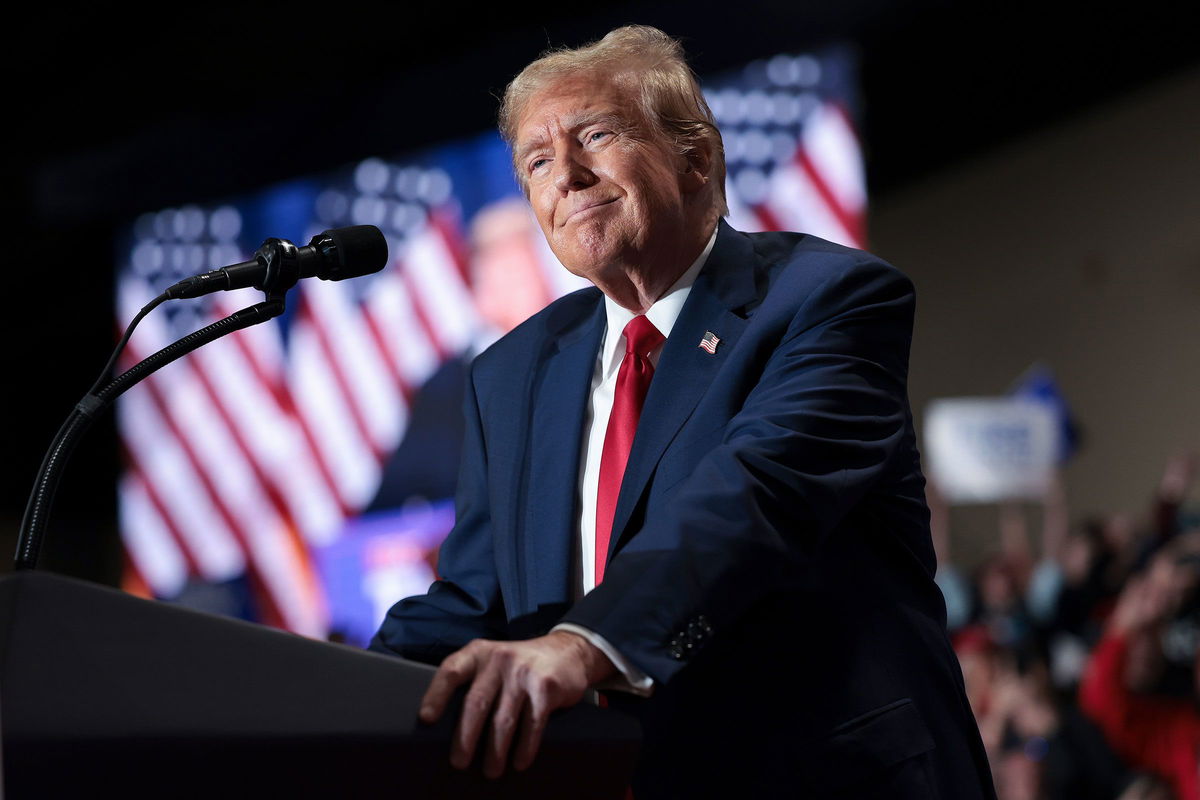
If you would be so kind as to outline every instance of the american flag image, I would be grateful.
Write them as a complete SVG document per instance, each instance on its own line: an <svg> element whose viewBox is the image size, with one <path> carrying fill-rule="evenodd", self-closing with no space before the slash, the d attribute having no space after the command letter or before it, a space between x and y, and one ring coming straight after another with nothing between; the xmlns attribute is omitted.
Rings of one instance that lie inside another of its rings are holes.
<svg viewBox="0 0 1200 800"><path fill-rule="evenodd" d="M860 146L853 122L857 104L853 55L848 49L834 48L818 54L780 55L750 64L737 73L707 82L706 96L722 132L727 160L727 196L732 227L745 231L774 230L802 231L852 247L865 248L866 186Z"/></svg>
<svg viewBox="0 0 1200 800"><path fill-rule="evenodd" d="M120 530L126 555L126 588L139 593L240 615L316 638L350 630L359 641L400 593L423 591L433 576L433 551L451 523L444 496L416 496L390 516L362 515L380 491L392 455L434 409L457 415L458 401L423 401L456 361L468 359L514 323L503 319L506 311L535 308L584 284L555 261L512 179L509 154L497 136L488 133L408 157L368 159L331 175L308 177L215 205L177 207L144 214L125 232L115 295L119 328L163 288L186 276L247 259L263 239L275 235L302 244L320 230L352 224L377 224L388 238L390 264L376 275L343 282L303 281L290 293L284 317L219 340L157 373L119 399L117 414L125 467L119 483ZM864 246L865 187L855 126L854 60L846 50L775 56L703 83L725 140L730 223L741 230L797 229L852 246ZM166 304L143 321L126 352L125 367L213 320L263 299L248 289ZM454 458L456 444L434 439L422 452L433 458ZM698 346L713 354L721 340L710 331Z"/></svg>
<svg viewBox="0 0 1200 800"><path fill-rule="evenodd" d="M711 331L706 331L698 346L711 355L715 355L720 339Z"/></svg>

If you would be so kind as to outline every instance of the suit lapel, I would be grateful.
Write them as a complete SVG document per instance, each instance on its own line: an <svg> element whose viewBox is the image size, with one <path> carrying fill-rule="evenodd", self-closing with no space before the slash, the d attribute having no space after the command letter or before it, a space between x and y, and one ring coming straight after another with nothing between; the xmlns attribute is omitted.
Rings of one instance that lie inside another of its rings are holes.
<svg viewBox="0 0 1200 800"><path fill-rule="evenodd" d="M693 286L661 354L643 409L618 498L609 550L609 558L628 533L625 528L663 453L692 413L717 372L733 350L747 323L745 317L736 312L755 300L755 255L748 239L721 220L718 236L708 260ZM698 345L709 331L721 340L712 355Z"/></svg>
<svg viewBox="0 0 1200 800"><path fill-rule="evenodd" d="M533 612L540 606L570 601L572 591L570 579L574 565L574 546L582 436L588 405L588 395L604 326L603 303L597 290L591 314L573 309L574 318L565 322L561 333L548 339L541 364L534 370L531 388L530 448L523 486L516 487L524 499L525 515L516 528L522 534L516 542L525 568L516 570L520 579L528 581L522 592L521 613Z"/></svg>

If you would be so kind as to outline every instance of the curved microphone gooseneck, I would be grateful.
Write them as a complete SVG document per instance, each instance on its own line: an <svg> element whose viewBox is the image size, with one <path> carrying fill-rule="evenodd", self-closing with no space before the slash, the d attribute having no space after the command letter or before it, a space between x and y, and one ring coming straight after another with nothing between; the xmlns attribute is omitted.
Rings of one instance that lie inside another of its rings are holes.
<svg viewBox="0 0 1200 800"><path fill-rule="evenodd" d="M35 570L57 486L71 454L94 419L125 391L166 365L216 339L281 315L285 309L285 294L302 278L315 276L324 280L340 280L377 272L387 265L387 243L382 233L375 226L354 226L322 232L301 249L285 239L267 239L255 254L255 259L182 280L145 305L131 322L98 379L65 419L44 457L28 501L21 526L14 563L16 570ZM196 297L215 291L252 287L262 290L268 296L265 301L240 310L185 337L151 355L103 386L138 323L165 300Z"/></svg>

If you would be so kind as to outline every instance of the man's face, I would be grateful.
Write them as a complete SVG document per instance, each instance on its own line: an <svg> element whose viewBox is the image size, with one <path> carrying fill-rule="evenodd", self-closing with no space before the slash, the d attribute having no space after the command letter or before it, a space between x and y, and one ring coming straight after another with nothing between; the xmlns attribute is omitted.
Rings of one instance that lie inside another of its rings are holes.
<svg viewBox="0 0 1200 800"><path fill-rule="evenodd" d="M576 76L553 83L531 97L518 124L516 140L517 168L522 174L533 210L553 252L568 270L595 282L625 265L643 269L659 264L670 270L687 233L685 194L693 189L684 174L685 160L658 141L627 91L613 81L601 76Z"/></svg>

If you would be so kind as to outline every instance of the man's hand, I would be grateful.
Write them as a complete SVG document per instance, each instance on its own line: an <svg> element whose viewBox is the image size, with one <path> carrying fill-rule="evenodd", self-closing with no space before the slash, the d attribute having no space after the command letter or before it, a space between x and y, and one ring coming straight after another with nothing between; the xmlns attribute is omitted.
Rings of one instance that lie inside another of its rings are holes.
<svg viewBox="0 0 1200 800"><path fill-rule="evenodd" d="M553 710L579 703L587 689L616 672L611 660L581 636L565 631L557 631L535 639L511 642L476 640L444 659L422 701L419 718L428 724L439 720L456 688L470 683L451 748L450 762L456 769L466 769L472 761L483 729L490 719L490 733L484 760L484 774L491 779L503 774L519 722L521 729L512 760L516 770L526 769L536 756L548 717Z"/></svg>

